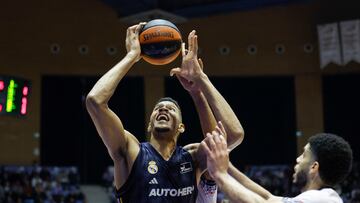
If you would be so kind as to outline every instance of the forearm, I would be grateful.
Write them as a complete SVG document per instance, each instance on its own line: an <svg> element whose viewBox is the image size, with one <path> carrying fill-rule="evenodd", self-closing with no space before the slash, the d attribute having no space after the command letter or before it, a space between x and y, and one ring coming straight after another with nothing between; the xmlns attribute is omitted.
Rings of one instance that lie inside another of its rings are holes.
<svg viewBox="0 0 360 203"><path fill-rule="evenodd" d="M206 74L202 74L200 82L200 88L204 95L211 108L216 120L222 122L227 133L227 140L229 148L231 149L241 143L244 137L244 132L241 124L237 117L230 106L224 98L219 92L213 85L210 81Z"/></svg>
<svg viewBox="0 0 360 203"><path fill-rule="evenodd" d="M86 106L89 113L94 123L99 135L102 139L108 150L110 155L114 160L121 151L123 155L127 151L128 137L125 132L122 122L114 112L110 110L107 104L109 100L113 94L117 86L120 81L128 71L134 62L133 58L127 54L123 59L100 78L94 86L88 95L86 99Z"/></svg>
<svg viewBox="0 0 360 203"><path fill-rule="evenodd" d="M228 172L233 178L245 187L252 191L253 192L259 195L263 198L265 199L269 199L271 197L271 193L264 188L253 181L244 174L241 172L230 163L229 167Z"/></svg>
<svg viewBox="0 0 360 203"><path fill-rule="evenodd" d="M113 94L116 88L121 80L133 65L136 61L135 57L128 53L123 59L100 78L89 93L88 98L90 98L95 102L99 104L107 104L107 103Z"/></svg>
<svg viewBox="0 0 360 203"><path fill-rule="evenodd" d="M194 102L196 109L198 113L202 129L203 135L206 136L206 133L210 132L215 129L216 123L216 121L211 109L205 97L202 92L198 91L194 92L190 92L190 94Z"/></svg>
<svg viewBox="0 0 360 203"><path fill-rule="evenodd" d="M228 174L227 173L223 175L215 178L215 180L218 185L220 189L231 201L232 202L253 203L262 203L266 202L266 200L250 190L246 188L232 177Z"/></svg>

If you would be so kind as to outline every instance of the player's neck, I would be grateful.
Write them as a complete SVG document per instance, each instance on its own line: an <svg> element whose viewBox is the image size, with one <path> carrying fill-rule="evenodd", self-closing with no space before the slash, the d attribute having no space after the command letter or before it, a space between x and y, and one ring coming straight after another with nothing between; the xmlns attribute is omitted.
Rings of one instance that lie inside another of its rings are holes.
<svg viewBox="0 0 360 203"><path fill-rule="evenodd" d="M169 140L161 139L157 139L152 136L150 140L150 143L158 153L162 156L165 161L169 160L174 151L176 147L176 140Z"/></svg>
<svg viewBox="0 0 360 203"><path fill-rule="evenodd" d="M302 192L304 192L310 190L319 190L323 188L324 186L323 182L318 178L314 179L313 181L311 181L308 183L306 185L303 189Z"/></svg>

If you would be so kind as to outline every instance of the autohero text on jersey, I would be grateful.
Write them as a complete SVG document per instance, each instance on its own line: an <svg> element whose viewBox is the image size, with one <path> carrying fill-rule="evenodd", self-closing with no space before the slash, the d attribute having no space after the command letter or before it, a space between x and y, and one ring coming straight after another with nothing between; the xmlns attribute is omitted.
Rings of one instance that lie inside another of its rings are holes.
<svg viewBox="0 0 360 203"><path fill-rule="evenodd" d="M158 197L161 196L167 197L168 196L174 197L185 196L192 194L194 190L194 186L191 186L182 188L177 189L161 188L154 188L150 191L149 196L149 197L154 196Z"/></svg>

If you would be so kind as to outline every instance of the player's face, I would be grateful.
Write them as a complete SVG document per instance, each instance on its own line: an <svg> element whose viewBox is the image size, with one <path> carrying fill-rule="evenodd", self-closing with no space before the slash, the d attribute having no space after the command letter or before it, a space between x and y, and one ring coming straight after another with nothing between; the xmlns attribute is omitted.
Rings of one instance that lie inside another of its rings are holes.
<svg viewBox="0 0 360 203"><path fill-rule="evenodd" d="M296 164L294 168L293 181L293 182L301 187L303 187L308 183L309 179L309 172L311 167L314 162L314 158L312 153L310 149L310 145L308 143L304 148L304 150L302 154L296 159Z"/></svg>
<svg viewBox="0 0 360 203"><path fill-rule="evenodd" d="M173 102L169 101L162 101L157 104L153 110L152 114L150 118L150 127L157 132L164 132L175 131L178 129L179 125L181 122L181 114L180 110Z"/></svg>

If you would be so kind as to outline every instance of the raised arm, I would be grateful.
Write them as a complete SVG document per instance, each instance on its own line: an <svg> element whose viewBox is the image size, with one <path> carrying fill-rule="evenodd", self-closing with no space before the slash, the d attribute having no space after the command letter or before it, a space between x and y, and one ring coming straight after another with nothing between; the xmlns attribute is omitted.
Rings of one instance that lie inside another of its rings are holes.
<svg viewBox="0 0 360 203"><path fill-rule="evenodd" d="M140 47L138 39L139 31L144 24L142 23L128 28L127 31L126 41L127 55L117 64L99 79L87 96L86 101L86 107L95 125L97 130L109 153L114 162L115 172L115 184L118 189L124 183L128 175L135 159L139 151L139 144L137 139L132 134L125 130L121 121L117 115L108 107L108 103L116 88L121 80L133 65L135 63L140 59Z"/></svg>
<svg viewBox="0 0 360 203"><path fill-rule="evenodd" d="M198 87L193 85L194 84L190 81L189 81L180 75L176 75L179 81L182 85L189 93L195 105L196 109L198 113L202 131L205 138L206 133L214 130L216 125L216 120L212 111L204 95ZM185 62L193 59L189 58L189 54L185 54L185 45L183 42L182 47L182 51L183 63L187 63ZM203 69L203 64L201 59L198 59L199 64L201 69Z"/></svg>
<svg viewBox="0 0 360 203"><path fill-rule="evenodd" d="M229 144L229 148L233 149L233 148L241 143L244 137L244 132L239 120L237 118L235 114L228 103L213 85L207 76L204 72L197 58L198 45L197 40L197 36L193 30L189 35L189 49L185 56L181 68L175 68L171 70L170 74L173 75L175 74L178 78L180 77L187 81L191 85L193 89L197 89L201 92L204 97L207 104L211 109L214 116L217 121L222 121L224 127L227 132L228 136L226 139ZM210 133L212 129L205 131Z"/></svg>
<svg viewBox="0 0 360 203"><path fill-rule="evenodd" d="M215 180L219 187L221 191L225 193L228 198L233 202L252 203L281 203L281 197L276 197L263 191L259 194L255 193L258 192L259 188L255 188L254 185L250 184L251 189L246 187L246 186L239 182L233 177L228 173L229 169L229 158L227 146L226 141L223 135L226 134L224 129L220 123L219 128L221 129L207 134L207 138L201 143L200 147L203 147L205 152L207 156L207 161L208 171L211 177ZM245 180L241 176L240 179ZM264 199L263 194L265 197Z"/></svg>
<svg viewBox="0 0 360 203"><path fill-rule="evenodd" d="M215 116L216 120L222 121L224 127L228 134L226 138L228 144L229 149L233 149L241 143L244 138L244 131L240 122L230 106L224 98L213 85L210 81L206 74L202 74L200 82L199 80L199 85L209 104Z"/></svg>
<svg viewBox="0 0 360 203"><path fill-rule="evenodd" d="M238 182L248 189L264 198L265 199L269 199L272 195L270 192L255 182L253 181L240 171L230 162L229 164L228 173Z"/></svg>
<svg viewBox="0 0 360 203"><path fill-rule="evenodd" d="M216 125L216 120L212 111L204 95L201 91L198 86L194 85L194 83L181 75L182 74L176 74L176 76L179 81L184 88L184 89L188 91L195 105L199 118L203 135L205 136L207 132L210 132L214 130ZM198 150L198 143L196 144L190 144L184 147L192 156L195 161L196 165L196 175L197 183L200 183L200 178L202 174L206 168L206 161L204 152L202 150ZM203 65L202 60L197 58L197 54L195 54L194 50L190 51L186 51L185 47L185 43L182 43L182 66L193 63L193 61L197 61L200 68L203 69ZM189 44L193 44L192 43L193 32L189 34L188 39Z"/></svg>

